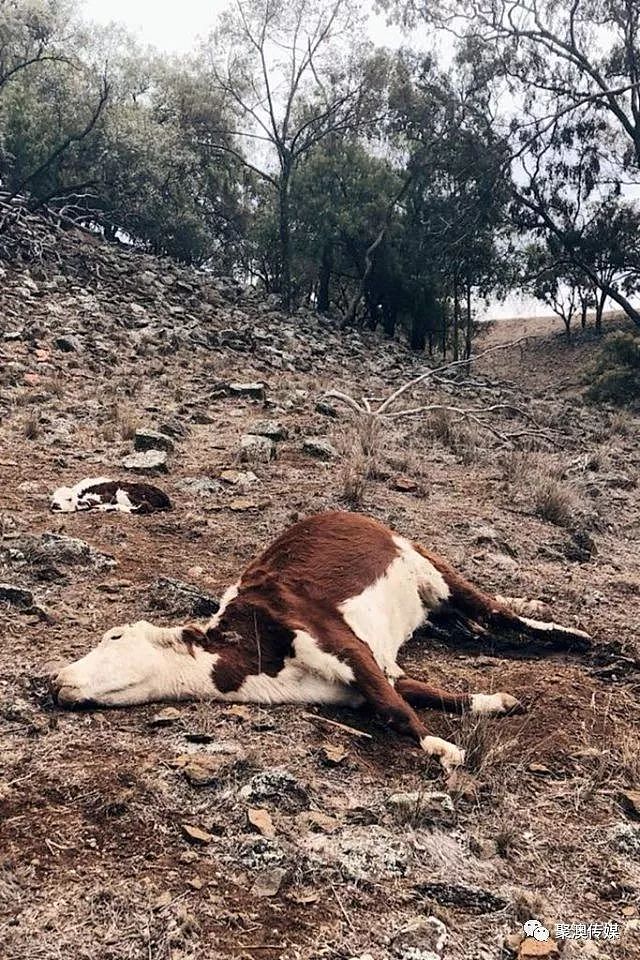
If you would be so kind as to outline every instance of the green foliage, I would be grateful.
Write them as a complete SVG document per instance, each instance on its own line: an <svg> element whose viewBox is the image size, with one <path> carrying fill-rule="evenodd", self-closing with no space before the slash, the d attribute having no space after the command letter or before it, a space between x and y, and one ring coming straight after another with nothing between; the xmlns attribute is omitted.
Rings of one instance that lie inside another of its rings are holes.
<svg viewBox="0 0 640 960"><path fill-rule="evenodd" d="M631 333L619 331L606 338L598 361L594 370L594 378L588 390L588 397L595 401L608 402L618 405L640 405L640 337Z"/></svg>

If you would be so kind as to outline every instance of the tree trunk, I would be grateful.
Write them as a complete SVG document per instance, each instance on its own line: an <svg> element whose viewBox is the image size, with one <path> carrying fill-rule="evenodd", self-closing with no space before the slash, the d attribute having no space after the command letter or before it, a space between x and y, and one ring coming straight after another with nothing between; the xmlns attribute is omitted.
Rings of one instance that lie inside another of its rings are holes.
<svg viewBox="0 0 640 960"><path fill-rule="evenodd" d="M586 301L582 301L581 306L581 326L582 330L586 329L587 322L587 318L588 306Z"/></svg>
<svg viewBox="0 0 640 960"><path fill-rule="evenodd" d="M467 277L466 286L466 317L465 340L465 358L469 360L472 350L473 328L473 321L471 305L471 282L469 277Z"/></svg>
<svg viewBox="0 0 640 960"><path fill-rule="evenodd" d="M447 352L448 325L447 318L447 312L446 305L443 305L442 314L441 342L442 358L446 360Z"/></svg>
<svg viewBox="0 0 640 960"><path fill-rule="evenodd" d="M342 322L341 326L342 330L354 322L359 304L364 294L375 263L375 257L378 249L383 242L391 223L396 204L400 202L413 180L413 174L410 174L404 182L401 188L389 204L386 211L383 226L374 240L366 250L365 259L365 269L357 291L352 299L346 314Z"/></svg>
<svg viewBox="0 0 640 960"><path fill-rule="evenodd" d="M319 274L319 280L317 306L318 312L323 313L327 313L330 308L330 281L333 264L333 251L331 242L327 241L323 246Z"/></svg>
<svg viewBox="0 0 640 960"><path fill-rule="evenodd" d="M395 308L392 307L387 298L385 298L382 303L383 323L383 328L385 336L391 339L395 335L396 315Z"/></svg>
<svg viewBox="0 0 640 960"><path fill-rule="evenodd" d="M290 240L289 197L291 170L289 165L285 164L282 169L279 196L279 234L281 265L280 286L280 293L283 307L287 313L291 311L291 263Z"/></svg>
<svg viewBox="0 0 640 960"><path fill-rule="evenodd" d="M602 291L601 295L596 297L596 305L595 328L598 334L601 334L602 330L602 321L605 303L607 298L607 293Z"/></svg>
<svg viewBox="0 0 640 960"><path fill-rule="evenodd" d="M378 305L372 297L368 287L364 294L366 310L365 316L363 319L363 325L374 332L379 322L379 310Z"/></svg>
<svg viewBox="0 0 640 960"><path fill-rule="evenodd" d="M562 319L565 327L566 337L568 343L571 343L571 316L563 315Z"/></svg>
<svg viewBox="0 0 640 960"><path fill-rule="evenodd" d="M456 273L453 283L453 360L456 361L459 359L459 341L460 319L460 311L459 290L458 277Z"/></svg>
<svg viewBox="0 0 640 960"><path fill-rule="evenodd" d="M413 318L411 328L410 343L411 349L417 352L424 352L426 341L426 326L424 317L422 314Z"/></svg>

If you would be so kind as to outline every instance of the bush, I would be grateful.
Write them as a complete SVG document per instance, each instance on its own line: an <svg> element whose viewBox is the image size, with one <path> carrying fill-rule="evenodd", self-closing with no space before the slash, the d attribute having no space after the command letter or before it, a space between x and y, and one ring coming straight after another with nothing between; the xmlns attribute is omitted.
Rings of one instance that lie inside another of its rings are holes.
<svg viewBox="0 0 640 960"><path fill-rule="evenodd" d="M640 406L640 339L637 335L627 332L616 332L608 337L603 346L602 352L594 370L594 378L588 390L588 395L591 400L608 402L619 405L631 404Z"/></svg>

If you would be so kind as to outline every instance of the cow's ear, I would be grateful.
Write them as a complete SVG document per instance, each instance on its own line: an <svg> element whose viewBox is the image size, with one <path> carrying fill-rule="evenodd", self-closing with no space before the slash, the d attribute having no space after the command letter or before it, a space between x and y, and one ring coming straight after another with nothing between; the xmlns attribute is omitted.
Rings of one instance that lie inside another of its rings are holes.
<svg viewBox="0 0 640 960"><path fill-rule="evenodd" d="M206 634L201 628L194 624L188 624L182 628L181 639L185 644L191 656L195 656L194 649L197 646L204 646L206 642Z"/></svg>

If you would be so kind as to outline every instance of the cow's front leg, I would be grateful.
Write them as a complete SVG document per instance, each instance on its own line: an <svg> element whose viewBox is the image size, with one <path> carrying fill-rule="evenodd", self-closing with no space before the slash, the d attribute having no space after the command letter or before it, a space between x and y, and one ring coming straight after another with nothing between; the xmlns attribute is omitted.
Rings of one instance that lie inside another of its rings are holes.
<svg viewBox="0 0 640 960"><path fill-rule="evenodd" d="M348 664L353 674L353 683L380 716L401 733L413 737L427 754L438 758L444 770L448 772L464 762L464 751L444 739L429 735L427 728L411 706L392 684L376 661L369 647L356 637L346 623L337 621L324 625L331 650L340 650L340 660Z"/></svg>

